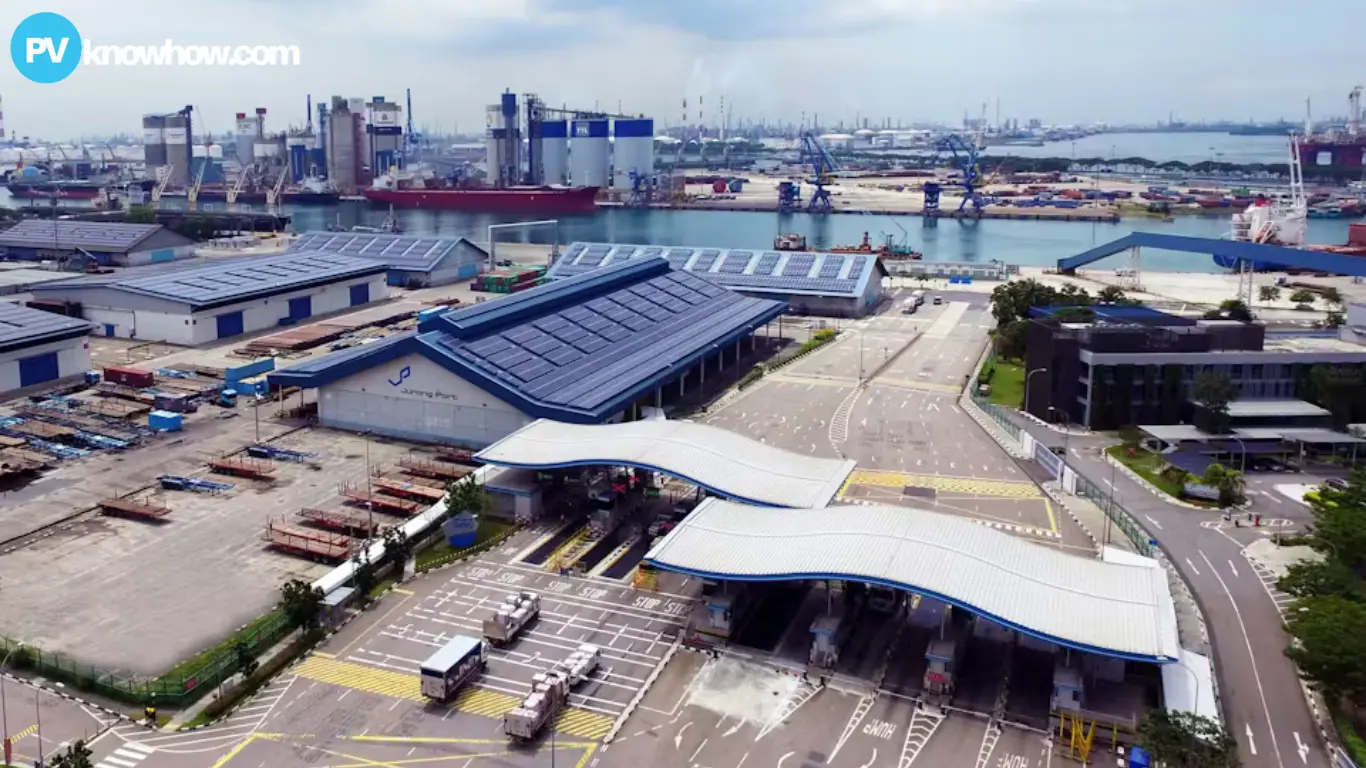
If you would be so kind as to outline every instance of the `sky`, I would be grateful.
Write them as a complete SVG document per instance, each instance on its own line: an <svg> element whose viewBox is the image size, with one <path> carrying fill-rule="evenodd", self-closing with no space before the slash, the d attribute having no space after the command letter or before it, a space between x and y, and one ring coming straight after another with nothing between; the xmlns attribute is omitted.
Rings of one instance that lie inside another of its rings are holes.
<svg viewBox="0 0 1366 768"><path fill-rule="evenodd" d="M484 109L504 91L539 94L549 105L647 115L659 126L681 123L685 96L695 123L699 97L714 125L723 97L732 120L795 121L818 114L824 127L858 119L960 122L966 112L1004 118L1039 118L1049 125L1151 123L1174 115L1183 120L1303 118L1307 96L1317 116L1345 115L1347 92L1366 77L1360 58L1359 0L923 0L118 0L6 0L0 4L0 27L12 31L30 14L49 10L66 16L93 45L193 44L298 46L301 63L287 67L80 67L64 81L45 85L28 82L9 61L0 65L0 88L7 134L62 139L140 131L140 115L195 106L198 130L231 133L234 113L264 106L269 130L305 123L307 94L318 100L336 95L398 99L411 87L415 122L421 129L476 133L484 129Z"/></svg>

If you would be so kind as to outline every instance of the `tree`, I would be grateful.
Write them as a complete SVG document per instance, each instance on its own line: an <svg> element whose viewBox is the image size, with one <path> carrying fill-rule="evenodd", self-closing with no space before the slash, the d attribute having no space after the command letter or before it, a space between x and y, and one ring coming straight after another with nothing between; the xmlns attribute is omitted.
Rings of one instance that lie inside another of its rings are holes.
<svg viewBox="0 0 1366 768"><path fill-rule="evenodd" d="M1279 300L1281 296L1281 290L1278 286L1272 285L1263 285L1259 287L1259 299L1264 302L1273 302Z"/></svg>
<svg viewBox="0 0 1366 768"><path fill-rule="evenodd" d="M1299 667L1303 676L1314 684L1331 700L1347 698L1358 706L1366 705L1366 644L1359 639L1366 637L1366 605L1334 595L1298 599L1293 610L1287 612L1288 627L1291 634L1298 642L1292 644L1285 652Z"/></svg>
<svg viewBox="0 0 1366 768"><path fill-rule="evenodd" d="M1127 298L1125 291L1118 286L1108 285L1099 291L1096 297L1097 303L1104 304L1121 304L1126 302Z"/></svg>
<svg viewBox="0 0 1366 768"><path fill-rule="evenodd" d="M1230 423L1228 411L1229 405L1235 398L1238 391L1227 374L1213 371L1202 371L1196 375L1192 385L1192 399L1205 410L1209 417L1209 431L1216 433L1225 433L1229 431Z"/></svg>
<svg viewBox="0 0 1366 768"><path fill-rule="evenodd" d="M1363 383L1361 368L1326 365L1315 365L1310 370L1310 380L1314 394L1314 402L1330 411L1335 429L1343 429L1352 422L1353 410Z"/></svg>
<svg viewBox="0 0 1366 768"><path fill-rule="evenodd" d="M996 352L999 357L1004 359L1023 360L1026 350L1026 332L1029 322L1022 320L1017 320L999 327L996 332L994 341Z"/></svg>
<svg viewBox="0 0 1366 768"><path fill-rule="evenodd" d="M1320 288L1319 293L1320 297L1326 302L1333 305L1340 305L1344 302L1340 292L1336 287L1330 286Z"/></svg>
<svg viewBox="0 0 1366 768"><path fill-rule="evenodd" d="M1294 597L1303 599L1321 596L1335 596L1359 602L1366 601L1366 586L1352 570L1334 558L1329 558L1322 561L1309 560L1290 565L1278 581L1277 585L1280 590Z"/></svg>
<svg viewBox="0 0 1366 768"><path fill-rule="evenodd" d="M1058 302L1058 294L1056 290L1033 279L1011 281L997 286L991 294L992 312L1000 327L1016 321L1028 318L1029 308L1036 306L1052 306Z"/></svg>
<svg viewBox="0 0 1366 768"><path fill-rule="evenodd" d="M1072 306L1090 306L1094 301L1089 292L1073 283L1064 283L1062 288L1057 294L1057 300L1060 304Z"/></svg>
<svg viewBox="0 0 1366 768"><path fill-rule="evenodd" d="M1154 764L1178 768L1237 768L1239 764L1236 741L1218 721L1188 712L1154 708L1148 712L1141 723L1137 735L1137 743L1149 752Z"/></svg>
<svg viewBox="0 0 1366 768"><path fill-rule="evenodd" d="M254 655L246 642L239 640L233 646L234 655L237 663L238 669L244 677L248 677L255 672L259 665Z"/></svg>
<svg viewBox="0 0 1366 768"><path fill-rule="evenodd" d="M54 757L49 764L50 768L93 768L92 759L92 752L86 745L84 739L77 739L63 752Z"/></svg>
<svg viewBox="0 0 1366 768"><path fill-rule="evenodd" d="M1341 491L1325 487L1312 497L1308 498L1314 522L1311 546L1337 560L1360 577L1366 574L1366 474L1359 470L1349 478L1347 488Z"/></svg>
<svg viewBox="0 0 1366 768"><path fill-rule="evenodd" d="M384 530L383 536L386 556L401 576L406 562L411 554L412 547L410 541L399 526L392 526Z"/></svg>
<svg viewBox="0 0 1366 768"><path fill-rule="evenodd" d="M1241 472L1227 468L1217 463L1208 466L1201 477L1201 483L1213 487L1219 491L1219 504L1225 507L1237 505L1244 500L1245 481Z"/></svg>
<svg viewBox="0 0 1366 768"><path fill-rule="evenodd" d="M1330 310L1326 315L1323 323L1326 328L1335 329L1345 324L1346 320L1346 316L1343 312L1336 310Z"/></svg>
<svg viewBox="0 0 1366 768"><path fill-rule="evenodd" d="M1291 293L1289 300L1294 303L1299 304L1313 304L1318 297L1315 293L1304 288L1300 288Z"/></svg>
<svg viewBox="0 0 1366 768"><path fill-rule="evenodd" d="M377 582L374 566L369 560L368 553L368 546L355 552L351 558L353 569L352 585L355 590L358 604L363 607L370 602L370 594Z"/></svg>
<svg viewBox="0 0 1366 768"><path fill-rule="evenodd" d="M1252 312L1244 301L1237 299L1229 299L1222 302L1218 308L1207 311L1204 315L1204 319L1228 319L1243 322L1251 322L1253 318Z"/></svg>
<svg viewBox="0 0 1366 768"><path fill-rule="evenodd" d="M317 628L321 612L323 596L321 589L315 588L303 581L295 579L286 583L281 589L282 597L280 604L292 624L307 630Z"/></svg>
<svg viewBox="0 0 1366 768"><path fill-rule="evenodd" d="M124 223L156 223L157 219L155 210L149 206L143 205L135 205L129 207L125 214L124 219Z"/></svg>
<svg viewBox="0 0 1366 768"><path fill-rule="evenodd" d="M445 503L447 516L462 512L470 512L476 515L484 514L488 509L490 502L488 496L473 474L471 474L447 484L446 490Z"/></svg>

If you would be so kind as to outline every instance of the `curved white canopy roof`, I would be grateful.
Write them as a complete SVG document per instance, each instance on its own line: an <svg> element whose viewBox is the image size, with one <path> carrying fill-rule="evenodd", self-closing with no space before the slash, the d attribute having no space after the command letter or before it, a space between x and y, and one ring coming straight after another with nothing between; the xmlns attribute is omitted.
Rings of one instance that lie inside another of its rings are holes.
<svg viewBox="0 0 1366 768"><path fill-rule="evenodd" d="M852 461L817 458L783 450L716 427L685 421L651 420L602 425L571 424L541 418L476 454L478 460L498 466L544 469L599 465L636 467L687 480L718 495L759 505L779 507L822 507L832 500L856 464Z"/></svg>
<svg viewBox="0 0 1366 768"><path fill-rule="evenodd" d="M709 498L649 552L645 561L657 567L703 577L730 580L850 579L904 589L943 600L1008 627L1063 646L1126 659L1163 663L1176 660L1180 651L1174 607L1166 572L1154 561L1144 559L1142 564L1111 563L1066 554L955 516L902 507L878 506L837 506L820 509L769 509Z"/></svg>

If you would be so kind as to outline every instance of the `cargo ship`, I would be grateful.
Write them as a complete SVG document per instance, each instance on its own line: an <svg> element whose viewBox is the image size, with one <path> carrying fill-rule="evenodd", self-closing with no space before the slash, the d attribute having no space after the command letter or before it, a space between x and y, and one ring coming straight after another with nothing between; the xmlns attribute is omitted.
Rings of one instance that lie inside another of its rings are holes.
<svg viewBox="0 0 1366 768"><path fill-rule="evenodd" d="M407 209L455 210L466 211L561 214L591 212L597 209L598 187L575 187L525 186L491 187L468 185L450 185L431 178L406 180L385 176L376 180L375 186L364 191L365 198L372 203Z"/></svg>

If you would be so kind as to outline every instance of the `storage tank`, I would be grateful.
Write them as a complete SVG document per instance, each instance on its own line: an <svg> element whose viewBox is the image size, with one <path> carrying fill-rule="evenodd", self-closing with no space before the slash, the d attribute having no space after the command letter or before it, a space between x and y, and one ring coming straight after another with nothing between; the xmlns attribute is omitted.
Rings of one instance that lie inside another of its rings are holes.
<svg viewBox="0 0 1366 768"><path fill-rule="evenodd" d="M570 168L571 184L577 187L607 187L610 158L609 153L609 123L607 119L576 119L571 122L572 141L570 155Z"/></svg>
<svg viewBox="0 0 1366 768"><path fill-rule="evenodd" d="M630 190L632 186L632 171L648 182L653 173L654 163L654 125L652 119L639 119L625 120L619 119L614 122L613 163L612 187L618 190Z"/></svg>
<svg viewBox="0 0 1366 768"><path fill-rule="evenodd" d="M190 149L190 123L184 115L169 115L164 118L165 122L164 138L165 142L166 163L171 169L169 184L173 187L183 187L188 185Z"/></svg>
<svg viewBox="0 0 1366 768"><path fill-rule="evenodd" d="M249 165L253 159L253 148L255 140L255 121L248 117L246 113L236 113L234 153L238 162L244 165Z"/></svg>
<svg viewBox="0 0 1366 768"><path fill-rule="evenodd" d="M308 158L307 153L306 138L302 136L291 136L286 139L291 182L296 184L302 181L307 175Z"/></svg>
<svg viewBox="0 0 1366 768"><path fill-rule="evenodd" d="M547 121L542 124L541 163L545 184L558 185L567 183L568 169L568 122L564 120Z"/></svg>
<svg viewBox="0 0 1366 768"><path fill-rule="evenodd" d="M155 178L156 169L166 165L167 158L164 134L165 118L160 116L149 116L143 117L143 129L144 159L148 178Z"/></svg>

